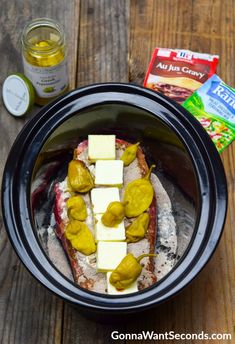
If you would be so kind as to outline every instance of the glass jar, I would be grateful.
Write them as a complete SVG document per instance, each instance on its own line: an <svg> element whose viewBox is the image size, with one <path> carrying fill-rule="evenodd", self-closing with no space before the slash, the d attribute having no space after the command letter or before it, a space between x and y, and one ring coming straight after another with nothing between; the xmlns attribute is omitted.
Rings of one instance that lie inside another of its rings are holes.
<svg viewBox="0 0 235 344"><path fill-rule="evenodd" d="M32 83L36 92L35 104L44 105L58 96L64 93L68 90L69 84L67 68L65 36L62 28L59 23L53 20L45 18L39 18L41 19L36 19L26 25L23 31L21 42L22 42L22 53L23 57L24 73Z"/></svg>

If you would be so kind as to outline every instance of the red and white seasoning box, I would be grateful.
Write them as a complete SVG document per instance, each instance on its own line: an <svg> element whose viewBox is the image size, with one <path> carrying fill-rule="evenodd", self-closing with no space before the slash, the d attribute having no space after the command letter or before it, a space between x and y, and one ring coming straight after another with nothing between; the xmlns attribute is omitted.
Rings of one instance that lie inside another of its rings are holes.
<svg viewBox="0 0 235 344"><path fill-rule="evenodd" d="M181 103L186 99L210 77L215 74L217 65L219 60L219 56L199 53L187 50L183 50L162 48L155 48L147 72L144 82L144 86L164 94L179 103Z"/></svg>

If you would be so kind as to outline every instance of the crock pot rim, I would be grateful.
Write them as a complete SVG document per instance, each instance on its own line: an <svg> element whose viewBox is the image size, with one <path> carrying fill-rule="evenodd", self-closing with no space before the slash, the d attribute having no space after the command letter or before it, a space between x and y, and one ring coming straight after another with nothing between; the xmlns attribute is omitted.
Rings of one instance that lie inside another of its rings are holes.
<svg viewBox="0 0 235 344"><path fill-rule="evenodd" d="M150 93L153 98L159 98L164 101L162 102L167 101L170 105L170 107L174 107L184 113L185 117L190 116L190 121L192 117L192 116L187 113L186 110L185 110L178 106L180 105L174 104L172 106L172 102L168 99L159 95L155 92L141 87L128 84L123 84L110 83L106 84L102 84L87 86L77 90L71 92L65 96L62 97L45 108L41 111L40 111L36 117L39 119L42 115L47 113L47 111L52 111L53 107L58 107L61 101L63 102L64 100L77 95L85 90L85 91L92 90L92 91L98 87L99 88L109 87L111 86L115 88L116 87L127 87L129 93L131 87L134 90L140 90L144 91L145 95L144 96L149 93ZM220 177L226 181L222 165L217 153L217 162L220 166L220 172L221 176ZM225 219L226 207L227 194L225 188L224 190L224 202L225 209L224 213L224 217L223 221ZM5 169L4 174L4 179L2 180L5 180L7 171ZM29 127L31 122L29 122L26 126L24 130L26 131L27 127L28 125ZM146 302L143 306L145 309L147 306ZM195 119L194 120L197 126L201 124L197 123ZM7 224L6 218L4 217L5 224ZM4 191L4 187L3 189L2 198L4 194L5 195ZM113 311L118 310L116 307ZM213 143L209 141L209 145ZM211 256L212 255L212 251L211 250L210 255ZM14 242L12 242L14 247L15 246ZM206 262L209 258L207 256ZM136 308L140 307L138 304ZM200 130L202 130L201 126L200 125ZM198 270L193 277L197 274ZM118 297L119 301L121 301L120 297L119 299ZM44 285L46 284L41 281ZM14 147L15 146L13 146L12 151ZM215 149L213 145L214 151ZM3 213L4 215L4 211L3 209ZM133 309L136 307L132 307ZM7 232L10 234L9 231ZM10 237L12 240L11 236L11 234ZM57 291L56 294L58 294ZM208 137L207 140L208 142ZM2 204L3 206L3 201ZM221 230L220 233L221 235ZM218 242L218 237L217 240ZM214 248L215 250L215 245Z"/></svg>

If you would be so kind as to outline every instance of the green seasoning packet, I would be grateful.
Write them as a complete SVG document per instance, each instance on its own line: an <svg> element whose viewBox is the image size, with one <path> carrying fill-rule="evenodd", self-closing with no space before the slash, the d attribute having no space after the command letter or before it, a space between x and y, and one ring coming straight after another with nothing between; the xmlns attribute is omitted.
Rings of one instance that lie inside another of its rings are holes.
<svg viewBox="0 0 235 344"><path fill-rule="evenodd" d="M209 79L187 99L183 102L182 106L198 119L209 135L220 153L235 139L235 90L224 83L217 75L214 75Z"/></svg>

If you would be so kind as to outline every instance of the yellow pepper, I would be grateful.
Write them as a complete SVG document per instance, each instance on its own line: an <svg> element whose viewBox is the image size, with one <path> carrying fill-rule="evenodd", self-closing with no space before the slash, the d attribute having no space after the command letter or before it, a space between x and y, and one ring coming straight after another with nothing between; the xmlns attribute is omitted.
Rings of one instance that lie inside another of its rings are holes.
<svg viewBox="0 0 235 344"><path fill-rule="evenodd" d="M94 186L94 182L89 170L86 166L84 162L80 160L73 160L69 163L68 172L68 182L71 187L73 190L78 192L85 193L92 189Z"/></svg>
<svg viewBox="0 0 235 344"><path fill-rule="evenodd" d="M68 211L68 217L71 219L75 219L80 221L84 221L87 217L87 210L86 205L83 199L80 195L70 197L66 203Z"/></svg>
<svg viewBox="0 0 235 344"><path fill-rule="evenodd" d="M126 148L122 155L120 159L124 162L124 166L128 166L131 162L133 162L136 157L137 152L140 142L136 142L138 143L131 145Z"/></svg>
<svg viewBox="0 0 235 344"><path fill-rule="evenodd" d="M144 257L149 257L156 256L156 254L143 254L137 258L133 256L133 254L132 253L128 253L122 260L115 270L111 273L109 281L117 290L122 290L127 288L138 278L141 273L142 269L140 262Z"/></svg>
<svg viewBox="0 0 235 344"><path fill-rule="evenodd" d="M138 216L148 209L153 199L154 194L154 190L152 185L149 179L153 168L156 166L152 165L149 170L148 174L144 177L133 181L128 184L125 190L124 198L125 208L125 215L130 218L132 217L136 217Z"/></svg>
<svg viewBox="0 0 235 344"><path fill-rule="evenodd" d="M73 248L82 253L85 255L89 255L95 252L96 248L95 241L92 234L89 229L84 222L83 222L76 220L71 220L68 224L66 228L65 234L66 238L70 241Z"/></svg>
<svg viewBox="0 0 235 344"><path fill-rule="evenodd" d="M137 242L143 238L144 238L145 235L148 228L150 218L148 213L144 213L140 215L127 227L126 228L126 235L127 241L128 243L132 242L133 243Z"/></svg>
<svg viewBox="0 0 235 344"><path fill-rule="evenodd" d="M115 202L111 202L108 206L106 211L103 215L101 219L102 223L106 226L109 227L114 227L120 223L121 223L125 215L124 209L124 205L120 202L116 201Z"/></svg>

